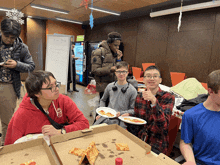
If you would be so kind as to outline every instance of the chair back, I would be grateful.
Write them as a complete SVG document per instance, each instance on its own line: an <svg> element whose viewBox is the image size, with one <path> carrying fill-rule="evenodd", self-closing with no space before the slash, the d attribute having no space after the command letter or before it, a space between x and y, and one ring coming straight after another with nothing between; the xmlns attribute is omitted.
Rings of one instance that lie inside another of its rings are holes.
<svg viewBox="0 0 220 165"><path fill-rule="evenodd" d="M171 115L170 123L168 132L169 138L169 145L167 155L168 157L172 151L173 147L174 144L177 136L177 134L179 130L179 129L182 119L173 115Z"/></svg>
<svg viewBox="0 0 220 165"><path fill-rule="evenodd" d="M155 67L155 63L142 63L143 71L147 70L145 69L148 68L150 66L154 65Z"/></svg>
<svg viewBox="0 0 220 165"><path fill-rule="evenodd" d="M174 86L179 83L185 79L185 73L174 72L170 72L171 79L172 83L172 86Z"/></svg>
<svg viewBox="0 0 220 165"><path fill-rule="evenodd" d="M139 79L141 74L141 68L136 67L132 67L133 77L134 75L135 79Z"/></svg>
<svg viewBox="0 0 220 165"><path fill-rule="evenodd" d="M202 86L207 90L208 90L208 88L207 83L202 83L201 81Z"/></svg>

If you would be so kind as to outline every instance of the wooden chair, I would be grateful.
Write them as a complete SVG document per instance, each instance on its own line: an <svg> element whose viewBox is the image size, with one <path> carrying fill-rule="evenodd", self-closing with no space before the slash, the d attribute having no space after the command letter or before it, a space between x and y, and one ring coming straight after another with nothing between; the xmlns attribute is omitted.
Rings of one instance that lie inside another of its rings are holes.
<svg viewBox="0 0 220 165"><path fill-rule="evenodd" d="M201 81L202 86L207 90L208 90L208 88L207 83L202 83Z"/></svg>
<svg viewBox="0 0 220 165"><path fill-rule="evenodd" d="M174 86L185 79L185 73L174 72L170 72L171 79L172 83L172 86Z"/></svg>
<svg viewBox="0 0 220 165"><path fill-rule="evenodd" d="M150 66L155 65L155 63L142 63L143 71L147 70L145 69L148 68Z"/></svg>
<svg viewBox="0 0 220 165"><path fill-rule="evenodd" d="M175 143L176 137L179 130L179 129L182 119L173 115L171 115L170 123L168 132L169 138L169 145L167 155L168 157L172 151L174 143Z"/></svg>
<svg viewBox="0 0 220 165"><path fill-rule="evenodd" d="M143 82L143 77L140 77L141 73L141 68L136 67L132 67L133 76L135 77L136 81L144 83Z"/></svg>

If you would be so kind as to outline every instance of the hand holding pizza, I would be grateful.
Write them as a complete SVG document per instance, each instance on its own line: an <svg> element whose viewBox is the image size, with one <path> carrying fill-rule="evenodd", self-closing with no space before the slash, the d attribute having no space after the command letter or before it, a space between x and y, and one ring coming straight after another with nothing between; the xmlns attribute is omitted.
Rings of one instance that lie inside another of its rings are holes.
<svg viewBox="0 0 220 165"><path fill-rule="evenodd" d="M42 134L50 136L57 135L61 134L61 130L60 129L58 130L51 125L44 125L42 128Z"/></svg>

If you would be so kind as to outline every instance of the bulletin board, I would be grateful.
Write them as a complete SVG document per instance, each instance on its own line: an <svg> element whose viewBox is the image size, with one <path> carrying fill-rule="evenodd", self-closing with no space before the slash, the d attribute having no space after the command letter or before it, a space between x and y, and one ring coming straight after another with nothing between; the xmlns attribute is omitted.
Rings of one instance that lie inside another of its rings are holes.
<svg viewBox="0 0 220 165"><path fill-rule="evenodd" d="M61 82L62 85L67 85L68 73L69 61L71 50L71 36L65 35L47 35L47 40L46 55L46 59L45 70L53 73L55 77L58 82ZM67 89L65 89L65 93L67 93Z"/></svg>

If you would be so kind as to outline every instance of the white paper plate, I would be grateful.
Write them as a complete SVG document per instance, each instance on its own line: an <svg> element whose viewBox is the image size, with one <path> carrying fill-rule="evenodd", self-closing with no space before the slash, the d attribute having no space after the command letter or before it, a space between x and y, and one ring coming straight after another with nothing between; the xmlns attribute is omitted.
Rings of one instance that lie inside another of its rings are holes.
<svg viewBox="0 0 220 165"><path fill-rule="evenodd" d="M140 118L135 117L125 116L124 117L120 116L121 117L117 117L124 122L131 124L138 125L142 125L148 123L146 121ZM143 123L139 123L133 122L129 120L125 120L125 118L136 119L143 121Z"/></svg>
<svg viewBox="0 0 220 165"><path fill-rule="evenodd" d="M96 113L97 113L101 116L108 118L115 118L116 117L116 113L117 113L115 110L108 107L100 107L96 109ZM110 112L110 113L114 115L113 117L108 117L110 116L100 114L99 111L102 110L106 113Z"/></svg>

